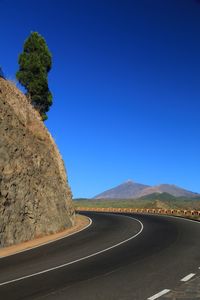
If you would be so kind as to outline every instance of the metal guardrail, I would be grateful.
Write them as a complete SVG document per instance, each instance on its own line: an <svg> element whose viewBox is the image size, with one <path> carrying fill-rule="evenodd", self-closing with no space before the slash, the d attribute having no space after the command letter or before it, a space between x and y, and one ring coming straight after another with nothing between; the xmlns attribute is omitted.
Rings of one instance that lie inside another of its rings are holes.
<svg viewBox="0 0 200 300"><path fill-rule="evenodd" d="M200 211L198 210L193 210L173 209L155 209L151 208L147 209L143 208L142 209L138 208L103 208L83 207L77 207L76 210L78 212L85 211L104 212L108 212L127 213L149 213L165 215L187 216L189 217L200 216Z"/></svg>

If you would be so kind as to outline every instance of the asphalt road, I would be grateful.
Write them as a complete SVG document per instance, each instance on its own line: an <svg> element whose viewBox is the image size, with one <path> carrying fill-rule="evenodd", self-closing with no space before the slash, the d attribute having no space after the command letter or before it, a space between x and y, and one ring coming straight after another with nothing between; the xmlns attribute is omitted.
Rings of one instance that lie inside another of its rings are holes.
<svg viewBox="0 0 200 300"><path fill-rule="evenodd" d="M91 226L85 230L70 237L18 254L5 258L0 258L0 300L40 299L57 300L63 299L78 300L121 300L125 299L136 300L144 300L165 289L172 289L180 285L180 279L191 273L198 273L200 264L200 223L173 217L149 215L121 215L96 213L86 213L93 221Z"/></svg>

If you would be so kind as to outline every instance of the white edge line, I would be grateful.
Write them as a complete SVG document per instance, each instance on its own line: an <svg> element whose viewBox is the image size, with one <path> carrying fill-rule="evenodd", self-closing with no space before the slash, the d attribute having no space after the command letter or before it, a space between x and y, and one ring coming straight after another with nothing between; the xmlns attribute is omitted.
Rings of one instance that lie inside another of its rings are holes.
<svg viewBox="0 0 200 300"><path fill-rule="evenodd" d="M140 223L141 227L140 231L138 233L131 237L125 240L114 245L99 251L89 255L75 260L58 266L54 267L38 272L28 275L11 280L4 282L0 283L0 286L6 285L15 282L20 281L24 279L25 279L39 275L55 270L62 268L87 259L92 257L110 250L123 244L133 239L139 235L143 231L144 227L142 223L142 222L137 219L128 216L124 216L126 217L134 220Z"/></svg>
<svg viewBox="0 0 200 300"><path fill-rule="evenodd" d="M166 218L170 217L168 218L174 218L179 220L183 219L181 220L192 222L196 224L199 223L200 225L200 221L196 220L189 219L185 217L179 216L175 216L164 214L149 213L131 212L114 212L113 213L117 214L117 213L120 214L128 214L128 215L132 214L136 216L136 215L141 216L154 216L162 218L162 217ZM108 213L112 213L113 212L111 212ZM94 210L93 212L95 212Z"/></svg>
<svg viewBox="0 0 200 300"><path fill-rule="evenodd" d="M168 293L169 292L171 291L169 289L165 289L160 292L148 298L148 300L153 300L159 298L159 297L164 295Z"/></svg>
<svg viewBox="0 0 200 300"><path fill-rule="evenodd" d="M87 216L84 217L87 217L89 220L89 224L87 225L83 228L79 230L63 236L50 241L41 243L35 246L25 249L17 251L14 253L3 256L0 256L0 260L1 259L8 257L24 252L29 251L36 248L52 243L53 243L60 240L64 239L80 232L86 229L90 226L92 225L92 219ZM31 240L29 241L33 241L35 240Z"/></svg>
<svg viewBox="0 0 200 300"><path fill-rule="evenodd" d="M141 213L137 212L139 213L135 212L131 213L129 212L124 212L124 214L132 214L137 215L137 214L141 216L144 215L153 216L166 217L175 218L181 220L181 219L183 220L192 222L197 224L198 222L200 225L200 221L199 220L195 220L187 218L183 216L170 215L166 214L152 213Z"/></svg>
<svg viewBox="0 0 200 300"><path fill-rule="evenodd" d="M189 274L180 280L183 282L185 282L189 280L196 275L195 273L191 273Z"/></svg>

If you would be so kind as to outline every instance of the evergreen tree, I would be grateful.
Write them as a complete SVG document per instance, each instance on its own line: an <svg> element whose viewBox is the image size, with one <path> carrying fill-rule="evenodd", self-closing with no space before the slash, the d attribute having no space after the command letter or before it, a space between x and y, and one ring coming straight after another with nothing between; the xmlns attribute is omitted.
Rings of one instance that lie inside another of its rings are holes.
<svg viewBox="0 0 200 300"><path fill-rule="evenodd" d="M23 50L19 57L19 70L16 75L17 79L25 88L27 92L27 96L30 100L32 104L39 112L43 120L47 119L46 113L49 109L52 104L52 95L49 89L48 84L48 72L50 71L52 64L52 57L44 38L36 32L32 32L25 42Z"/></svg>
<svg viewBox="0 0 200 300"><path fill-rule="evenodd" d="M0 65L0 77L5 79L5 77L2 69Z"/></svg>

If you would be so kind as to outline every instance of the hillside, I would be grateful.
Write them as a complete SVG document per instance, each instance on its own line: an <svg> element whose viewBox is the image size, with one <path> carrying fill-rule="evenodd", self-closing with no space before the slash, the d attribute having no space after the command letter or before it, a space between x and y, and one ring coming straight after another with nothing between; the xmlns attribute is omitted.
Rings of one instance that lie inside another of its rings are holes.
<svg viewBox="0 0 200 300"><path fill-rule="evenodd" d="M175 185L167 184L163 184L155 186L150 186L134 182L129 180L130 181L128 181L117 186L113 188L103 192L94 197L96 199L128 199L139 198L143 196L150 195L156 193L167 193L173 196L178 197L187 197L189 198L198 196L198 194L184 189L179 187Z"/></svg>
<svg viewBox="0 0 200 300"><path fill-rule="evenodd" d="M0 247L6 246L29 240L60 231L73 225L74 210L72 204L71 192L67 180L64 164L57 148L50 134L41 120L39 115L32 107L25 96L13 85L0 77L0 185Z"/></svg>
<svg viewBox="0 0 200 300"><path fill-rule="evenodd" d="M186 190L175 185L169 184L162 184L160 185L146 188L142 191L141 192L140 197L142 196L149 195L153 193L167 193L175 197L186 197L190 198L191 197L195 197L197 194L193 192L189 191Z"/></svg>
<svg viewBox="0 0 200 300"><path fill-rule="evenodd" d="M151 208L174 209L191 209L200 210L200 197L194 197L190 198L186 197L175 197L169 194L165 193L156 193L138 198L130 199L118 199L120 198L112 199L74 199L75 207L103 207L108 208L106 207L121 208Z"/></svg>

